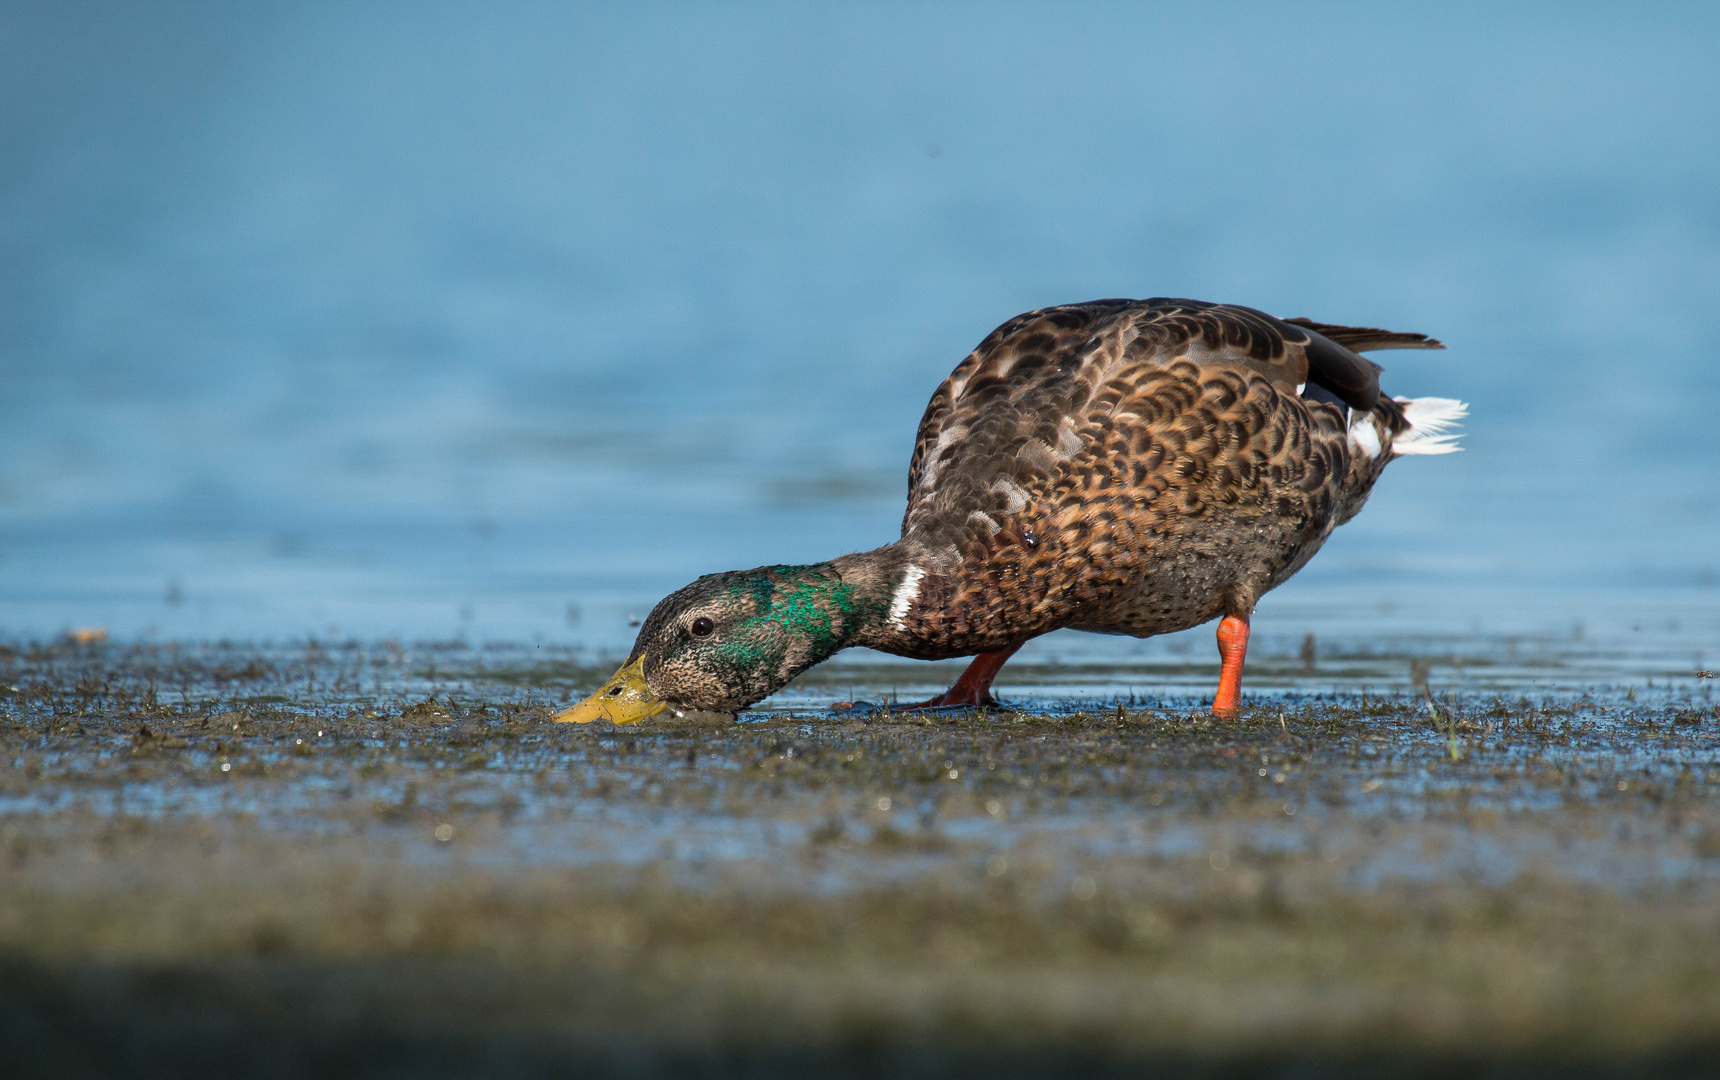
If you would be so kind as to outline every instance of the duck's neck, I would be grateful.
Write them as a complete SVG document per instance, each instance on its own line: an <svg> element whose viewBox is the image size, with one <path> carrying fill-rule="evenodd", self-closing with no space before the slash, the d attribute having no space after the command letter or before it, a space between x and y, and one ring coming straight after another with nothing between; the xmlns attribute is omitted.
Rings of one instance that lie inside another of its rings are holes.
<svg viewBox="0 0 1720 1080"><path fill-rule="evenodd" d="M871 550L842 556L828 564L841 578L844 586L852 590L854 607L859 616L842 647L865 646L895 652L902 632L899 607L905 590L911 591L916 583L908 578L919 574L899 542Z"/></svg>
<svg viewBox="0 0 1720 1080"><path fill-rule="evenodd" d="M774 632L746 636L729 645L735 670L760 680L759 697L781 687L801 672L849 646L865 646L900 652L901 625L894 606L910 571L909 560L894 544L876 550L842 556L829 562L809 565L766 567L744 574L746 591L764 590L763 622L777 625Z"/></svg>

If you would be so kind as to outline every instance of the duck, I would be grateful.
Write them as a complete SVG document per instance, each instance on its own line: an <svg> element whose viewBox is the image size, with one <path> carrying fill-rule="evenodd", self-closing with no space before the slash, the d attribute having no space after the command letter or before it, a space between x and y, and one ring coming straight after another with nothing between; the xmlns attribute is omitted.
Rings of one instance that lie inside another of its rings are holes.
<svg viewBox="0 0 1720 1080"><path fill-rule="evenodd" d="M1034 638L1062 628L1146 638L1216 621L1220 674L1210 713L1224 720L1240 715L1242 671L1256 602L1307 564L1336 529L1359 513L1387 464L1403 456L1452 454L1468 405L1452 398L1391 398L1380 391L1381 368L1362 351L1445 348L1427 335L1275 317L1246 306L1174 298L1118 299L1051 306L1018 315L991 332L937 387L923 415L909 465L907 503L898 541L809 565L776 565L704 575L654 606L621 669L589 698L553 716L557 722L633 724L669 711L738 714L842 649L863 647L918 660L974 657L947 693L903 708L993 707L992 683L1010 657Z"/></svg>

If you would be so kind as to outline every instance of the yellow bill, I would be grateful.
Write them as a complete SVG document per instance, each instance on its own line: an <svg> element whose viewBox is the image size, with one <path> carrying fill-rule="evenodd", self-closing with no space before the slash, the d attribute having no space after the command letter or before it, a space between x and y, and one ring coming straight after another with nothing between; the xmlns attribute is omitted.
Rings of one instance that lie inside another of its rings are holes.
<svg viewBox="0 0 1720 1080"><path fill-rule="evenodd" d="M656 697L647 686L643 673L643 656L624 666L600 689L581 703L553 716L555 722L583 723L604 720L617 724L635 723L650 718L665 710L668 706Z"/></svg>

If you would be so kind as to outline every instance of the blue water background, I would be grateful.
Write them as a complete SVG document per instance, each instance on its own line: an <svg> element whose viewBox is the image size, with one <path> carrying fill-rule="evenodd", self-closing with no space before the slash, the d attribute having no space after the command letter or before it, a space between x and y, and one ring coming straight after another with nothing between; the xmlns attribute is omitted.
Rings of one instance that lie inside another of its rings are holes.
<svg viewBox="0 0 1720 1080"><path fill-rule="evenodd" d="M932 387L992 327L1021 309L1104 296L1184 295L1442 337L1448 353L1378 353L1392 394L1458 396L1473 404L1463 454L1394 464L1365 512L1262 609L1262 627L1289 642L1378 615L1440 631L1630 634L1657 627L1677 655L1720 654L1720 363L1720 9L1708 4L1590 5L376 5L4 5L0 22L0 637L17 641L98 625L117 638L465 637L624 649L635 617L697 573L766 563L815 561L896 537L914 429ZM1086 636L1078 649L1137 648Z"/></svg>

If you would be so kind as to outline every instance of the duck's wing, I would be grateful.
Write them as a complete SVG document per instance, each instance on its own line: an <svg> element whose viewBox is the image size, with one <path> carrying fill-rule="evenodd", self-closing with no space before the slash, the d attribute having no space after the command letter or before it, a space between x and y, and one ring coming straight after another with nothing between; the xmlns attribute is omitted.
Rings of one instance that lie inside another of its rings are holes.
<svg viewBox="0 0 1720 1080"><path fill-rule="evenodd" d="M1424 334L1395 332L1369 327L1354 327L1322 323L1303 317L1283 319L1282 321L1314 332L1355 352L1398 349L1445 349L1443 343Z"/></svg>
<svg viewBox="0 0 1720 1080"><path fill-rule="evenodd" d="M1163 379L1164 369L1180 360L1249 370L1296 395L1310 382L1355 408L1371 409L1379 398L1379 368L1323 332L1356 332L1357 343L1380 341L1381 330L1293 324L1247 307L1162 298L1145 300L1112 299L1043 309L1018 316L993 331L935 391L922 420L911 462L903 535L928 548L967 549L973 540L993 535L1019 510L1067 472L1099 465L1088 445L1118 405L1143 393L1177 393L1175 382ZM1386 335L1391 340L1415 338L1418 347L1438 347L1419 335Z"/></svg>

